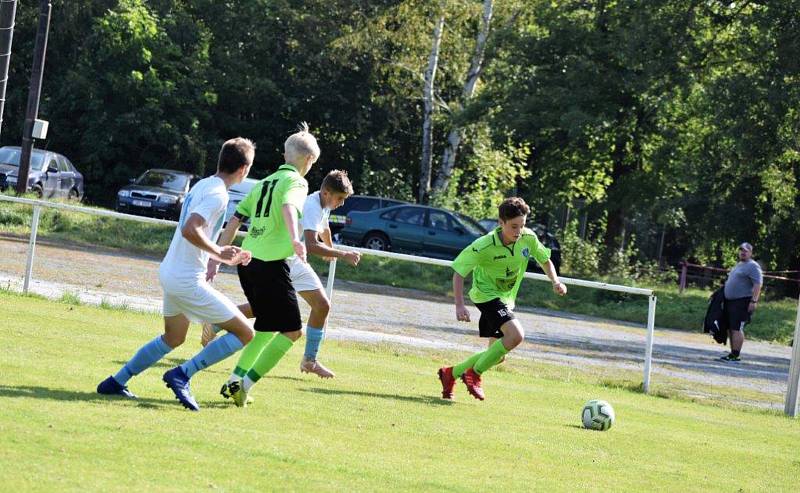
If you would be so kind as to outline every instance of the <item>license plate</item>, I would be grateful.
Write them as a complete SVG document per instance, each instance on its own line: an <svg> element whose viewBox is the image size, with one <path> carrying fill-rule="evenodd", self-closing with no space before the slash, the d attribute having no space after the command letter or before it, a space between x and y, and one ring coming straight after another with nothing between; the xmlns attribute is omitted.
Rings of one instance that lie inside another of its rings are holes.
<svg viewBox="0 0 800 493"><path fill-rule="evenodd" d="M143 207L150 207L152 206L151 202L147 201L135 200L133 200L132 203L134 206Z"/></svg>

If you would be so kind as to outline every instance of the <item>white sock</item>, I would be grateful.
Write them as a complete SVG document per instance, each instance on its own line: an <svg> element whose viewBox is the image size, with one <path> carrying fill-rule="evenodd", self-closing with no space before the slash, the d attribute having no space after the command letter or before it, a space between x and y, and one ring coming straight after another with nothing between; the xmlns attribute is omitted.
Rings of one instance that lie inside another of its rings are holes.
<svg viewBox="0 0 800 493"><path fill-rule="evenodd" d="M256 383L247 376L245 376L243 380L243 387L245 392L249 392L250 388Z"/></svg>

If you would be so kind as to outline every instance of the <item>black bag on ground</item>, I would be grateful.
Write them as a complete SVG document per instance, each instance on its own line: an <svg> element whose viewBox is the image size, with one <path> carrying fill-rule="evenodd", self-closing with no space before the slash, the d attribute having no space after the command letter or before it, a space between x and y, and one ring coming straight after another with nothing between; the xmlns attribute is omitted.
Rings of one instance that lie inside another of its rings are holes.
<svg viewBox="0 0 800 493"><path fill-rule="evenodd" d="M724 314L724 287L713 292L709 299L708 307L704 322L704 332L711 334L715 341L721 344L727 344L728 328L727 320Z"/></svg>

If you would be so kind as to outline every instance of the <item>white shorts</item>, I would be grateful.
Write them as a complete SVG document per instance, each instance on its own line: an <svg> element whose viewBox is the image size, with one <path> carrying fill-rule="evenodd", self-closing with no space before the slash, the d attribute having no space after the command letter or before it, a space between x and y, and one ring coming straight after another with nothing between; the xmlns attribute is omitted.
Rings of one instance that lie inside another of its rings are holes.
<svg viewBox="0 0 800 493"><path fill-rule="evenodd" d="M319 289L324 290L322 283L310 264L302 262L295 256L286 259L290 269L290 278L295 291L299 292L310 291L314 291Z"/></svg>
<svg viewBox="0 0 800 493"><path fill-rule="evenodd" d="M171 279L166 279L160 275L160 280L163 291L163 316L168 317L184 314L191 322L207 322L216 324L228 321L237 316L240 312L234 303L204 280L200 279L189 279L185 280Z"/></svg>

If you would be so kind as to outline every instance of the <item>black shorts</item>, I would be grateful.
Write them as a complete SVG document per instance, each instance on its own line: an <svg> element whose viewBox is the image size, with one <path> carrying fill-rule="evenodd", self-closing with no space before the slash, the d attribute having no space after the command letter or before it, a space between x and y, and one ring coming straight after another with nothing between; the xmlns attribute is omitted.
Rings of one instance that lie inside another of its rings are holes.
<svg viewBox="0 0 800 493"><path fill-rule="evenodd" d="M512 310L498 298L484 303L475 303L481 314L479 321L479 333L480 337L493 338L502 338L504 335L500 327L507 322L516 318Z"/></svg>
<svg viewBox="0 0 800 493"><path fill-rule="evenodd" d="M743 330L745 325L751 321L751 314L748 310L751 297L743 298L730 300L726 299L724 302L724 313L730 330L737 331Z"/></svg>
<svg viewBox="0 0 800 493"><path fill-rule="evenodd" d="M239 265L237 269L241 286L255 316L254 330L262 332L289 332L301 330L302 326L301 317L295 290L291 282L289 266L285 260L264 261L254 258L247 266Z"/></svg>

